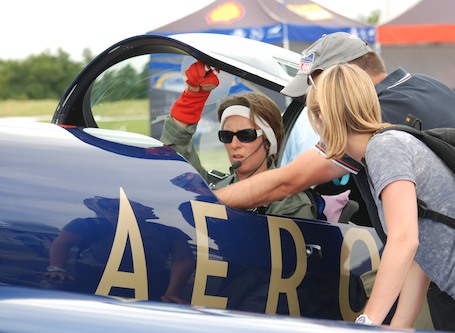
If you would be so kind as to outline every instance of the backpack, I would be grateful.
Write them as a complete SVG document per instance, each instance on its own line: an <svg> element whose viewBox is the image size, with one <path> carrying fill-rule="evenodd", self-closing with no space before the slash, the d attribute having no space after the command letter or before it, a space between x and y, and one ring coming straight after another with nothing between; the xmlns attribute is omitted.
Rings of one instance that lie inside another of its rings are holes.
<svg viewBox="0 0 455 333"><path fill-rule="evenodd" d="M386 127L378 131L377 133L382 133L389 130L400 130L411 134L423 142L455 173L455 128L439 128L424 130L420 130L407 125L391 125L393 126ZM441 222L455 229L455 219L434 211L427 208L426 204L422 200L418 199L418 216L424 218L429 218L435 221Z"/></svg>

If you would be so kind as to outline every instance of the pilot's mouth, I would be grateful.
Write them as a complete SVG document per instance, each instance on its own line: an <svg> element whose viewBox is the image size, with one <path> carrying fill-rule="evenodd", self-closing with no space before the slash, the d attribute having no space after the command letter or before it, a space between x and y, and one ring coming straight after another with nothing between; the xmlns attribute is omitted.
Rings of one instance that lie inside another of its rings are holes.
<svg viewBox="0 0 455 333"><path fill-rule="evenodd" d="M233 155L232 158L234 161L241 161L243 159L243 155Z"/></svg>

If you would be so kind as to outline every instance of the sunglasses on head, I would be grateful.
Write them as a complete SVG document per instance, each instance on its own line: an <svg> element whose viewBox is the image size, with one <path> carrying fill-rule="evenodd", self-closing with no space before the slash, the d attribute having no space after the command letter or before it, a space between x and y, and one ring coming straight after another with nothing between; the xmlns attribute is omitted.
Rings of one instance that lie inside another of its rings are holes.
<svg viewBox="0 0 455 333"><path fill-rule="evenodd" d="M321 74L323 70L322 69L318 69L312 72L313 73L308 74L307 80L307 84L310 85L311 85L315 88L313 89L317 89L315 83L316 78Z"/></svg>
<svg viewBox="0 0 455 333"><path fill-rule="evenodd" d="M250 128L252 129L246 129L235 132L230 131L226 130L220 130L218 133L219 140L223 143L231 143L233 139L234 136L236 136L240 142L247 143L255 141L257 138L263 134L262 130L258 130L254 129Z"/></svg>

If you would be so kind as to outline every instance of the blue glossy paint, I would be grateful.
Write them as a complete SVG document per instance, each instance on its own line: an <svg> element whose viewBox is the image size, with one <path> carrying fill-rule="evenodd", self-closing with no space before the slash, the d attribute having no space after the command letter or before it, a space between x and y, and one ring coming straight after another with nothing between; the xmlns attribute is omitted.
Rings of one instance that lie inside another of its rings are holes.
<svg viewBox="0 0 455 333"><path fill-rule="evenodd" d="M74 291L92 294L96 291L111 252L119 216L119 188L123 189L131 205L139 227L146 259L149 300L159 300L167 288L170 277L170 257L173 251L172 242L183 241L193 254L195 263L198 259L197 247L198 239L191 200L217 204L217 199L193 167L167 147L141 148L119 144L93 137L77 128L66 129L52 124L29 125L10 132L7 122L0 126L0 133L5 139L0 146L0 153L5 166L0 176L2 254L0 283ZM267 217L253 212L226 208L227 220L206 216L210 255L216 260L228 263L227 277L207 276L206 293L226 297L228 309L262 312L266 310L272 266L271 254L274 250L270 238L270 225ZM307 257L307 272L303 281L298 287L300 315L319 318L342 319L339 304L340 252L343 240L343 230L350 227L339 227L320 221L288 220L296 225L308 246L317 246L322 250L298 255ZM69 252L65 267L74 280L62 280L50 277L45 268L52 263L49 258L52 244L63 229L73 232L83 238ZM299 264L297 251L307 251L296 247L295 236L283 229L280 233L282 277L289 278ZM368 260L368 254L364 248L350 265L352 269L352 287L349 292L353 310L358 312L365 303L366 296L358 293L362 288L358 276L370 267L355 271L359 264ZM120 271L135 272L130 244L124 250ZM283 293L278 300L277 313L289 314L289 299ZM135 297L134 291L127 288L113 288L111 296ZM192 297L192 283L189 279L182 295L189 303Z"/></svg>
<svg viewBox="0 0 455 333"><path fill-rule="evenodd" d="M278 95L283 85L291 79L293 64L297 65L301 55L267 44L226 36L189 34L172 37L154 36L137 36L118 43L95 58L71 84L58 106L53 119L54 124L22 123L0 119L0 283L46 289L158 301L176 283L179 297L186 302L205 307L331 319L352 320L365 304L366 296L359 277L376 265L382 245L373 229L311 220L300 220L277 216L264 216L252 211L234 209L222 205L195 169L173 150L150 138L119 131L102 132L94 122L90 101L92 84L105 71L123 60L150 52L186 54L205 61L229 73L235 73L241 84L261 86ZM183 308L170 307L175 325L167 326L167 331L194 328L179 317ZM37 314L48 315L49 306L36 305ZM48 265L63 267L67 272L47 272ZM218 332L239 328L226 322L226 327L216 326ZM16 310L34 311L22 303ZM254 52L260 61L250 64ZM112 320L115 311L103 318ZM213 320L206 326L213 332ZM193 329L204 332L200 324ZM272 332L283 328L274 326ZM40 299L48 295L35 295Z"/></svg>

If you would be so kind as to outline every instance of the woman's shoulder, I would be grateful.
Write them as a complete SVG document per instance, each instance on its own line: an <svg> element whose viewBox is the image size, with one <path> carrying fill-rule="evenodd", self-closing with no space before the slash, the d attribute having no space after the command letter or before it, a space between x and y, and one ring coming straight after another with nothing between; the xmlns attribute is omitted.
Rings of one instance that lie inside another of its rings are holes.
<svg viewBox="0 0 455 333"><path fill-rule="evenodd" d="M374 135L370 140L367 146L365 154L365 158L368 168L371 169L377 167L384 172L384 168L391 165L402 164L407 164L411 163L415 156L421 154L424 144L418 139L406 132L395 130L388 130L388 131Z"/></svg>
<svg viewBox="0 0 455 333"><path fill-rule="evenodd" d="M409 133L402 131L393 129L374 135L369 142L367 148L373 148L376 150L383 150L387 151L390 150L394 151L397 150L404 151L415 148L420 148L426 146L426 145L413 135Z"/></svg>

